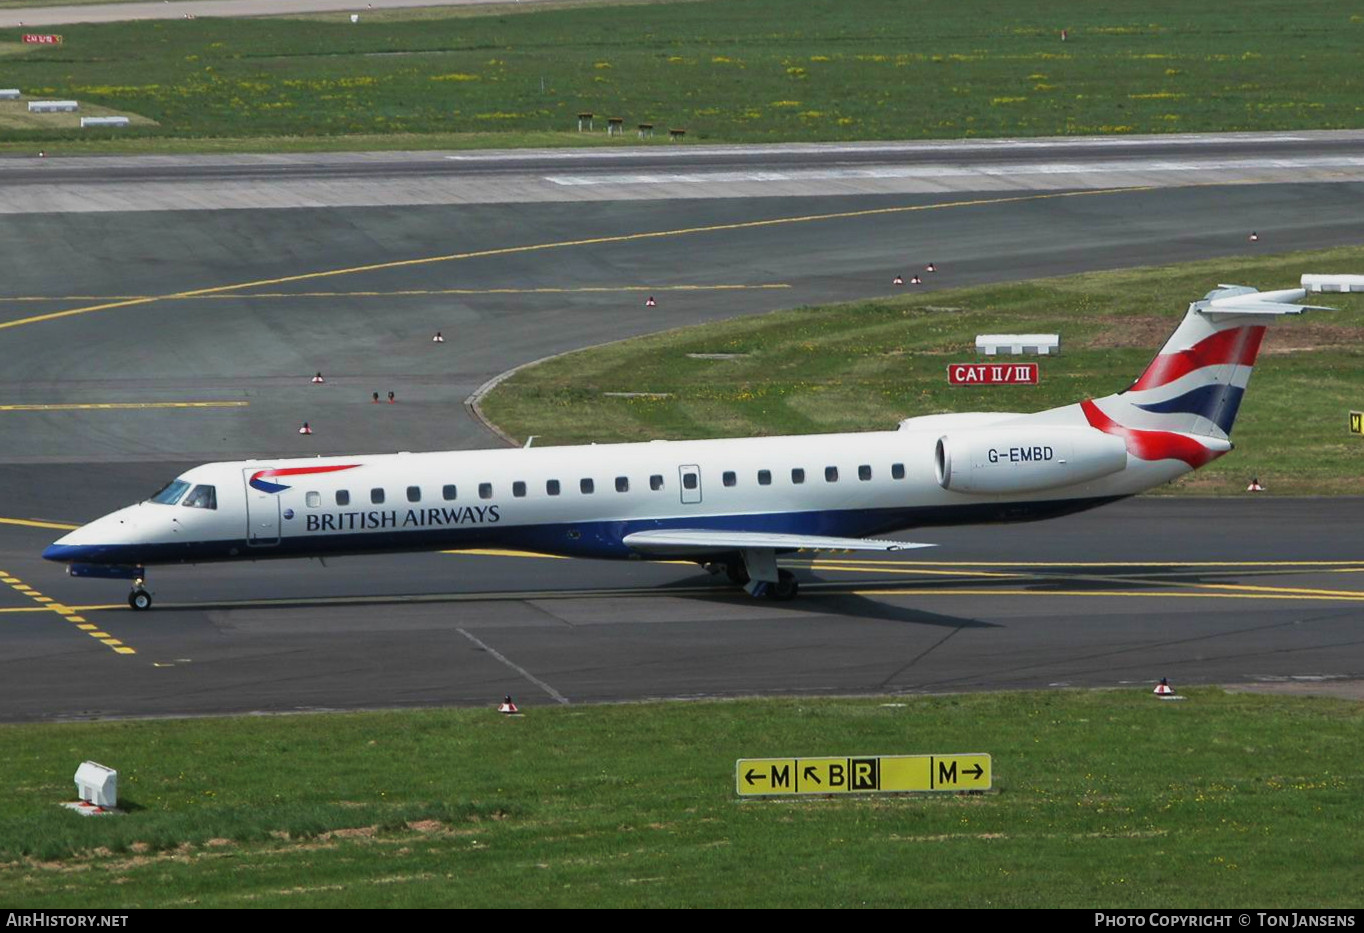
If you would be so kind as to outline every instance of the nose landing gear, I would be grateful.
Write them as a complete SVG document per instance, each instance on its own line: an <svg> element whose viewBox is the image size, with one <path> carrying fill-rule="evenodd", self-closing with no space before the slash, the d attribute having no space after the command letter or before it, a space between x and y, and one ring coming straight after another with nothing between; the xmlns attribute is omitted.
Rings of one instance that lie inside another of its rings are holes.
<svg viewBox="0 0 1364 933"><path fill-rule="evenodd" d="M129 606L136 611L144 611L150 608L153 602L151 593L144 587L145 579L140 577L134 580L132 589L128 597Z"/></svg>

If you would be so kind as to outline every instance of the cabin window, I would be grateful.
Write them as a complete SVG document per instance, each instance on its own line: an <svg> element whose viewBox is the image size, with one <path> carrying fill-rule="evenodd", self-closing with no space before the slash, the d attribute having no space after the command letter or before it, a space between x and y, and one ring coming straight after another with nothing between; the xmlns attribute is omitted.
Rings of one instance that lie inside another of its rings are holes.
<svg viewBox="0 0 1364 933"><path fill-rule="evenodd" d="M348 490L337 490L335 494L335 501L338 506L346 506L350 504L350 494Z"/></svg>
<svg viewBox="0 0 1364 933"><path fill-rule="evenodd" d="M893 463L891 467L891 474L893 479L898 480L904 479L905 475L905 468L903 463Z"/></svg>
<svg viewBox="0 0 1364 933"><path fill-rule="evenodd" d="M406 490L406 497L408 502L417 503L421 501L421 491L419 486L409 486Z"/></svg>
<svg viewBox="0 0 1364 933"><path fill-rule="evenodd" d="M772 479L770 470L764 470L758 470L757 477L758 484L764 486L771 485L771 481Z"/></svg>
<svg viewBox="0 0 1364 933"><path fill-rule="evenodd" d="M381 488L372 488L370 494L372 504L383 504L385 500L385 491Z"/></svg>
<svg viewBox="0 0 1364 933"><path fill-rule="evenodd" d="M805 483L805 472L803 468L793 468L791 471L791 483L797 485Z"/></svg>
<svg viewBox="0 0 1364 933"><path fill-rule="evenodd" d="M525 497L527 493L527 487L525 481L515 481L512 486L513 496L519 498Z"/></svg>
<svg viewBox="0 0 1364 933"><path fill-rule="evenodd" d="M627 477L621 476L615 478L615 488L618 493L624 493L629 491L629 481Z"/></svg>
<svg viewBox="0 0 1364 933"><path fill-rule="evenodd" d="M183 500L182 505L186 507L216 510L216 490L214 486L201 484L194 487L193 491Z"/></svg>
<svg viewBox="0 0 1364 933"><path fill-rule="evenodd" d="M442 489L442 495L444 500L449 501L454 501L457 497L457 486L453 484L445 484Z"/></svg>
<svg viewBox="0 0 1364 933"><path fill-rule="evenodd" d="M493 496L493 487L491 483L485 482L479 484L478 493L480 499L491 499Z"/></svg>
<svg viewBox="0 0 1364 933"><path fill-rule="evenodd" d="M663 489L664 485L664 479L662 475L655 474L650 476L650 489L653 491L658 491Z"/></svg>
<svg viewBox="0 0 1364 933"><path fill-rule="evenodd" d="M833 483L838 481L838 468L835 466L826 466L824 473L826 482Z"/></svg>
<svg viewBox="0 0 1364 933"><path fill-rule="evenodd" d="M868 481L872 479L872 469L870 465L859 465L858 472L859 480L864 481Z"/></svg>
<svg viewBox="0 0 1364 933"><path fill-rule="evenodd" d="M584 478L580 480L580 492L583 494L592 494L594 491L594 483L592 479L588 478Z"/></svg>
<svg viewBox="0 0 1364 933"><path fill-rule="evenodd" d="M177 479L168 484L152 497L149 501L159 504L174 505L190 487L190 483Z"/></svg>
<svg viewBox="0 0 1364 933"><path fill-rule="evenodd" d="M550 496L556 496L560 495L560 481L556 479L551 479L546 481L546 494Z"/></svg>
<svg viewBox="0 0 1364 933"><path fill-rule="evenodd" d="M688 490L695 490L698 486L698 476L694 473L684 473L682 478L683 482L683 487Z"/></svg>
<svg viewBox="0 0 1364 933"><path fill-rule="evenodd" d="M316 508L320 507L320 493L316 491L310 491L305 494L306 504L308 508Z"/></svg>
<svg viewBox="0 0 1364 933"><path fill-rule="evenodd" d="M722 475L722 481L724 486L728 487L732 487L736 485L737 481L736 473L733 471L725 471Z"/></svg>

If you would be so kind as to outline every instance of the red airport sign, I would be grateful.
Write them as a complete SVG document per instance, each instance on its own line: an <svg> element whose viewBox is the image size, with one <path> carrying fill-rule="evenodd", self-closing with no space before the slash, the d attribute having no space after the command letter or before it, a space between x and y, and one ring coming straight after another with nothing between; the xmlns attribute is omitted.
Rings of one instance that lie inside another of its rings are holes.
<svg viewBox="0 0 1364 933"><path fill-rule="evenodd" d="M30 44L63 44L63 36L58 34L24 34L22 38L23 43Z"/></svg>
<svg viewBox="0 0 1364 933"><path fill-rule="evenodd" d="M977 385L1036 385L1039 381L1039 363L960 363L948 365L949 383L954 386Z"/></svg>

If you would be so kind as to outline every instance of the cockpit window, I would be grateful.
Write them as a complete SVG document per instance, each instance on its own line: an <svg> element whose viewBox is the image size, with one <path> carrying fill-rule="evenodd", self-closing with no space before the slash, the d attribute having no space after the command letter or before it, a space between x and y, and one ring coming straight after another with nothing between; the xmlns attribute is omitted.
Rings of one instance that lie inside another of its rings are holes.
<svg viewBox="0 0 1364 933"><path fill-rule="evenodd" d="M168 484L149 500L154 503L172 505L176 503L190 487L190 483L177 479Z"/></svg>
<svg viewBox="0 0 1364 933"><path fill-rule="evenodd" d="M196 485L191 493L184 499L182 506L189 507L216 510L216 489L213 485Z"/></svg>

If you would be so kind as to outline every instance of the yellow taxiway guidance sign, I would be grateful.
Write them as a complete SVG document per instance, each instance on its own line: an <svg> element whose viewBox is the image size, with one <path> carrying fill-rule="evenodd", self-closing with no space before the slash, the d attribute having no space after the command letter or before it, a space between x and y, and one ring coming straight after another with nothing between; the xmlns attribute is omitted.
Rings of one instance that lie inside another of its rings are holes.
<svg viewBox="0 0 1364 933"><path fill-rule="evenodd" d="M937 755L786 758L776 759L739 759L736 763L736 789L739 796L819 795L872 793L953 792L991 789L991 755L980 753Z"/></svg>
<svg viewBox="0 0 1364 933"><path fill-rule="evenodd" d="M1364 435L1364 412L1354 411L1350 411L1350 433L1358 435Z"/></svg>

